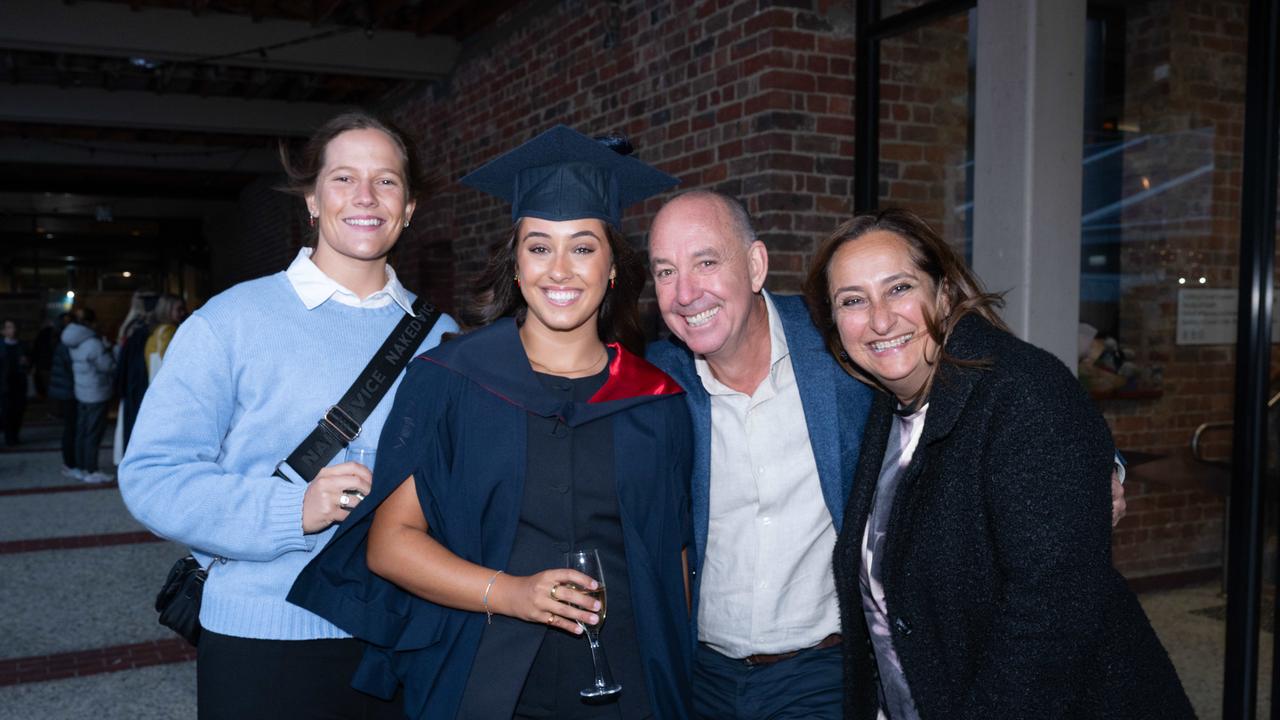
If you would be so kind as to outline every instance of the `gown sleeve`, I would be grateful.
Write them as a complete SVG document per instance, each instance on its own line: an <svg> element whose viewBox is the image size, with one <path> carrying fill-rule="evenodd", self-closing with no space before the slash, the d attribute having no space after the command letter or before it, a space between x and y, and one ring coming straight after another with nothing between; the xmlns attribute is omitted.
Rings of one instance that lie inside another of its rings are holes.
<svg viewBox="0 0 1280 720"><path fill-rule="evenodd" d="M370 571L366 558L368 535L376 508L412 474L415 478L447 475L446 447L433 439L449 408L450 374L425 361L416 360L410 364L380 437L371 493L348 517L325 548L302 570L287 599L323 617L349 633L376 646L401 650L425 647L437 638L442 608L410 594Z"/></svg>

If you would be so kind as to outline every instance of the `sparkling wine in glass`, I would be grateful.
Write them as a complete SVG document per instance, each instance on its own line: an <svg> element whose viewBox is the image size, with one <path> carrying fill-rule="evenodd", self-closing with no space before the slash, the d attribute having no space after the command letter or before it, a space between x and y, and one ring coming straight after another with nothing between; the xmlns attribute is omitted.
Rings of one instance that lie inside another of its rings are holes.
<svg viewBox="0 0 1280 720"><path fill-rule="evenodd" d="M620 692L623 687L614 681L599 636L599 632L606 618L606 583L597 551L593 549L570 551L565 554L565 566L578 571L596 580L599 586L595 591L569 584L574 588L598 600L602 606L598 612L599 622L593 625L588 625L580 622L589 643L595 674L594 685L579 691L582 697L590 699L610 697Z"/></svg>

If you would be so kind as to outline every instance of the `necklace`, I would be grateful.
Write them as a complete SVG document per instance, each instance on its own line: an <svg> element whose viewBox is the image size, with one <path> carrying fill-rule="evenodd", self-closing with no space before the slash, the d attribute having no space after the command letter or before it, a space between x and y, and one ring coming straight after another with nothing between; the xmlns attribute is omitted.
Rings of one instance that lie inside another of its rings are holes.
<svg viewBox="0 0 1280 720"><path fill-rule="evenodd" d="M581 368L564 370L554 369L530 357L529 360L531 364L549 374L561 376L574 376L592 371L603 361L607 359L607 349L602 346L601 355L586 366Z"/></svg>

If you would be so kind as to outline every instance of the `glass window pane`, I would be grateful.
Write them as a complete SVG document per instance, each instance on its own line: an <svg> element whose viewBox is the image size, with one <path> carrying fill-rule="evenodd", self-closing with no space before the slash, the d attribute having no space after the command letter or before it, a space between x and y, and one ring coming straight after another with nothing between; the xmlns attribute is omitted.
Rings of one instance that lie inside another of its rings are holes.
<svg viewBox="0 0 1280 720"><path fill-rule="evenodd" d="M1226 600L1222 580L1233 405L1244 91L1247 0L1204 3L1187 0L1136 0L1090 6L1087 33L1082 212L1080 378L1100 405L1130 466L1126 490L1130 512L1113 534L1113 562L1136 589L1201 718L1221 714ZM1268 688L1271 653L1264 655Z"/></svg>

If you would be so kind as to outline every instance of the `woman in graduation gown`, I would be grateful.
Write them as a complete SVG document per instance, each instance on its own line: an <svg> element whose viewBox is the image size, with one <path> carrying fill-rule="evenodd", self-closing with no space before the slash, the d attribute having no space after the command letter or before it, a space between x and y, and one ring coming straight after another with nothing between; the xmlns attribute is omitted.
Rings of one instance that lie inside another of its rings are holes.
<svg viewBox="0 0 1280 720"><path fill-rule="evenodd" d="M511 201L514 228L480 280L480 314L487 325L413 361L380 440L372 496L359 504L320 557L303 572L289 598L373 644L353 682L358 689L388 697L403 683L405 713L417 718L687 718L692 637L683 551L689 539L687 483L691 458L690 425L680 386L638 355L643 349L636 304L645 276L640 260L617 230L622 208L675 185L675 179L561 125L464 177L463 183ZM607 584L608 617L600 634L621 693L605 703L589 704L578 695L594 678L589 649L578 622L593 622L600 604L566 584L588 585L592 579L563 567L565 551L598 548Z"/></svg>

